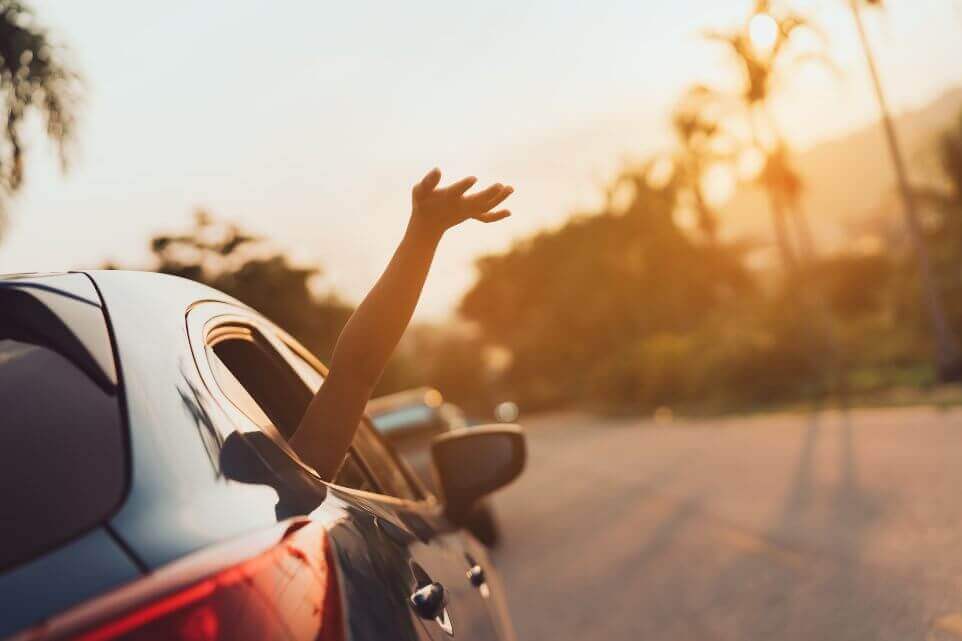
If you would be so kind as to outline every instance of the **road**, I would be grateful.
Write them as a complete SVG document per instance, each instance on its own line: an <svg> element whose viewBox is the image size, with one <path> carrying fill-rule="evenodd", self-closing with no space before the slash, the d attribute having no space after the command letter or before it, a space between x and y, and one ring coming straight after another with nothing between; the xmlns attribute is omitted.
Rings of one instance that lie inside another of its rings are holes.
<svg viewBox="0 0 962 641"><path fill-rule="evenodd" d="M962 412L929 408L763 416L665 424L636 420L604 420L576 414L536 419L529 425L529 465L522 479L499 495L496 502L506 542L495 554L520 640L863 640L962 639Z"/></svg>

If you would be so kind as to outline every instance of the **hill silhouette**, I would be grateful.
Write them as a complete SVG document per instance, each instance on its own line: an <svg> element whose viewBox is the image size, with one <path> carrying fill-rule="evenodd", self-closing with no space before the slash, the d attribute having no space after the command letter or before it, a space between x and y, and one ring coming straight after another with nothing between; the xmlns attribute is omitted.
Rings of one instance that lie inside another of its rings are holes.
<svg viewBox="0 0 962 641"><path fill-rule="evenodd" d="M793 159L805 185L803 201L820 248L829 250L868 236L900 237L900 205L895 192L896 181L880 122L872 124L794 154ZM955 88L920 109L903 113L896 117L896 127L909 163L913 182L930 184L934 179L934 147L939 135L959 118L962 111L962 88ZM744 236L766 241L771 237L767 197L756 186L743 186L721 210L723 225L729 235Z"/></svg>

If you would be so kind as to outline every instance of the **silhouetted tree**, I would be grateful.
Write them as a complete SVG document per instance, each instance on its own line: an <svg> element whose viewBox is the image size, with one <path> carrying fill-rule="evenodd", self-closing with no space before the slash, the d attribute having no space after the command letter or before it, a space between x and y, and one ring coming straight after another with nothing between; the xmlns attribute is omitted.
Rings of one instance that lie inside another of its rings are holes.
<svg viewBox="0 0 962 641"><path fill-rule="evenodd" d="M318 297L311 282L321 275L321 269L315 266L300 267L291 264L287 258L262 238L245 231L235 224L217 220L205 212L197 211L193 226L183 233L159 235L152 239L151 248L156 261L155 270L204 283L231 295L262 313L289 332L322 360L329 358L338 335L354 308L332 293Z"/></svg>
<svg viewBox="0 0 962 641"><path fill-rule="evenodd" d="M733 151L726 149L727 136L719 122L719 106L717 96L710 88L698 84L685 93L676 105L672 114L672 124L679 147L672 159L675 171L674 179L679 190L688 196L696 216L700 231L709 242L716 242L719 224L717 213L709 203L704 190L704 181L708 170L713 164L722 160L730 160Z"/></svg>
<svg viewBox="0 0 962 641"><path fill-rule="evenodd" d="M814 254L814 246L808 222L801 204L802 181L790 162L787 143L776 127L770 112L770 101L777 89L804 63L815 61L832 67L830 60L820 51L795 52L790 46L800 29L813 27L806 18L790 10L773 7L769 0L756 0L752 16L765 16L771 20L775 29L768 47L760 48L746 27L728 31L709 31L705 37L727 45L743 75L743 84L735 96L735 103L740 106L753 134L750 145L765 154L765 164L758 180L768 193L775 237L783 263L790 270L794 268L800 257L791 240L789 230L789 217L792 217L799 243L805 254Z"/></svg>
<svg viewBox="0 0 962 641"><path fill-rule="evenodd" d="M66 147L73 134L76 108L79 95L79 77L63 60L63 51L52 42L46 30L38 24L32 12L25 3L13 0L0 0L0 105L4 119L0 136L0 232L4 218L4 201L22 186L24 152L23 129L29 115L34 112L43 118L47 135L58 147L62 164L66 166Z"/></svg>
<svg viewBox="0 0 962 641"><path fill-rule="evenodd" d="M942 173L946 181L946 188L935 193L930 190L922 194L930 209L938 214L935 224L924 229L927 248L931 250L933 265L946 306L947 319L956 331L962 330L962 274L959 269L962 259L962 112L954 124L940 137L938 152Z"/></svg>
<svg viewBox="0 0 962 641"><path fill-rule="evenodd" d="M873 7L883 7L883 0L848 0L863 49L882 117L882 123L899 186L906 226L917 260L921 298L926 309L935 346L935 360L941 379L954 380L962 378L962 354L957 339L948 322L919 219L914 193L910 185L904 157L887 102L873 52L863 25L861 10L862 5Z"/></svg>
<svg viewBox="0 0 962 641"><path fill-rule="evenodd" d="M642 166L615 179L632 189L630 202L624 212L607 210L574 218L558 230L539 233L502 254L484 257L478 261L479 278L460 303L461 314L479 324L485 340L507 348L512 355L506 385L526 407L586 400L612 405L644 405L667 398L684 397L692 390L682 390L685 370L698 378L694 336L752 296L754 282L742 265L739 249L719 243L697 243L675 222L677 202L677 186L654 187L649 183L649 166Z"/></svg>

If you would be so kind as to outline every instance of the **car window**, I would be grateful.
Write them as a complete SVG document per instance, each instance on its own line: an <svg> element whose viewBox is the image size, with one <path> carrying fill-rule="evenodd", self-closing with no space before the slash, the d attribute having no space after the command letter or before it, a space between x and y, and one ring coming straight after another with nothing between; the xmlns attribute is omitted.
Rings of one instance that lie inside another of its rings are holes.
<svg viewBox="0 0 962 641"><path fill-rule="evenodd" d="M262 409L233 374L212 350L207 356L215 378L221 390L230 402L260 428L264 430L273 424Z"/></svg>
<svg viewBox="0 0 962 641"><path fill-rule="evenodd" d="M268 432L273 424L262 409L215 353L210 353L209 358L212 369L220 387L229 400L233 404L261 429ZM334 483L341 486L362 491L377 493L381 491L365 469L358 463L355 452L349 452L335 478Z"/></svg>
<svg viewBox="0 0 962 641"><path fill-rule="evenodd" d="M381 493L407 500L418 500L424 498L422 493L401 468L393 453L369 425L363 419L359 426L352 444L354 453L362 460L362 465L368 469L374 477L374 481L381 487ZM287 353L297 372L303 372L302 376L307 380L314 390L318 389L323 381L322 374L297 353L292 347ZM335 480L340 484L351 487L355 486Z"/></svg>
<svg viewBox="0 0 962 641"><path fill-rule="evenodd" d="M355 452L352 451L347 454L341 468L338 471L333 482L340 486L363 491L375 493L382 493L382 490L369 475L369 474L359 461Z"/></svg>
<svg viewBox="0 0 962 641"><path fill-rule="evenodd" d="M213 373L221 390L234 405L261 427L274 426L285 440L290 438L296 430L313 395L302 380L260 331L252 327L240 325L227 325L216 329L210 333L208 354Z"/></svg>
<svg viewBox="0 0 962 641"><path fill-rule="evenodd" d="M14 286L0 283L0 441L0 519L3 544L0 548L0 569L26 561L90 529L109 516L122 499L126 482L125 437L112 351L99 299L84 275L55 277L73 280L74 290L90 289L90 300L54 286L30 288L30 283Z"/></svg>
<svg viewBox="0 0 962 641"><path fill-rule="evenodd" d="M308 361L283 344L283 353L278 352L273 343L255 327L231 322L209 332L208 362L218 385L228 400L262 430L270 434L276 429L279 436L287 440L293 435L316 390L323 383L323 377ZM421 499L421 494L398 466L391 453L367 425L362 424L352 446L333 482L344 487L383 494L409 500Z"/></svg>
<svg viewBox="0 0 962 641"><path fill-rule="evenodd" d="M388 447L366 421L362 420L356 433L353 443L354 448L358 453L386 494L406 500L419 500L423 497L420 491L411 483Z"/></svg>
<svg viewBox="0 0 962 641"><path fill-rule="evenodd" d="M286 353L291 364L308 386L313 394L317 392L323 382L324 376L312 365L308 361L301 357L297 351L284 343L284 346L288 348Z"/></svg>

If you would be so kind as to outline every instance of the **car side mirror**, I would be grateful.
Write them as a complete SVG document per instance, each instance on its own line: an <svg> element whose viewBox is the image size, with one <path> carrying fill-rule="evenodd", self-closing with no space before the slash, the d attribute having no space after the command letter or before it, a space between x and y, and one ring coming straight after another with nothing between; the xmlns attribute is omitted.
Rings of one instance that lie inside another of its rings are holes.
<svg viewBox="0 0 962 641"><path fill-rule="evenodd" d="M470 428L456 429L433 438L431 449L435 471L444 500L447 514L455 523L467 516L471 509L479 499L510 483L520 475L526 462L526 443L523 431L518 425L490 425Z"/></svg>

